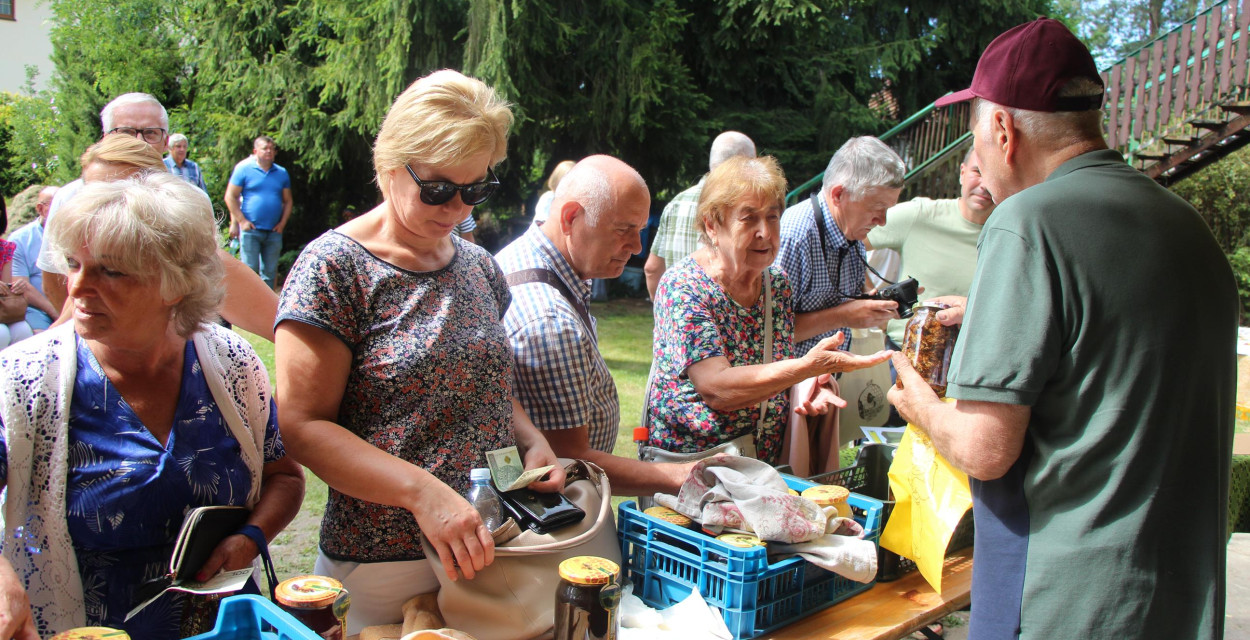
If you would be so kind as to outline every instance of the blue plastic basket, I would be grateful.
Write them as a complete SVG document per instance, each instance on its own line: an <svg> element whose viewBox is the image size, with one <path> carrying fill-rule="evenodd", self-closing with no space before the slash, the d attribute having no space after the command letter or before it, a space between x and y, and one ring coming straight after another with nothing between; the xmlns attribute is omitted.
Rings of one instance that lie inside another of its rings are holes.
<svg viewBox="0 0 1250 640"><path fill-rule="evenodd" d="M322 640L320 636L265 598L254 595L238 595L222 599L214 629L207 633L194 636L187 640Z"/></svg>
<svg viewBox="0 0 1250 640"><path fill-rule="evenodd" d="M685 598L696 588L710 604L721 609L726 625L736 640L755 637L804 617L870 588L872 583L858 583L821 568L796 556L770 563L764 547L745 549L728 545L710 536L644 515L631 500L619 506L618 528L626 574L634 586L634 593L652 607L665 608ZM868 538L876 544L879 538L882 502L852 492L848 501ZM788 476L784 479L793 488L800 491L816 483Z"/></svg>

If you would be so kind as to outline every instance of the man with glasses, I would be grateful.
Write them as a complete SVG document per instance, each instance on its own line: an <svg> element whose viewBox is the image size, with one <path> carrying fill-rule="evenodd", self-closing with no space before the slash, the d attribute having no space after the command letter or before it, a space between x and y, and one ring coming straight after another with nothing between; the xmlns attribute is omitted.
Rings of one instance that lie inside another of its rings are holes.
<svg viewBox="0 0 1250 640"><path fill-rule="evenodd" d="M267 136L255 138L252 158L237 165L230 179L225 195L225 200L233 221L239 227L241 259L247 266L260 275L267 285L276 290L277 265L282 246L282 234L291 213L293 203L289 175L285 169L275 163L276 145L273 139Z"/></svg>
<svg viewBox="0 0 1250 640"><path fill-rule="evenodd" d="M239 327L271 341L273 340L273 324L277 308L277 296L267 288L260 278L223 250L218 250L225 272L226 297L221 306L222 317ZM162 104L151 95L144 93L128 93L115 98L104 107L100 115L103 134L119 133L139 137L161 154L167 151L168 114ZM65 321L72 306L65 304L67 297L65 276L58 271L48 247L50 243L44 242L36 263L41 272L44 293L60 317L54 324ZM47 219L55 215L60 206L80 190L83 183L81 179L76 179L60 189L50 204Z"/></svg>

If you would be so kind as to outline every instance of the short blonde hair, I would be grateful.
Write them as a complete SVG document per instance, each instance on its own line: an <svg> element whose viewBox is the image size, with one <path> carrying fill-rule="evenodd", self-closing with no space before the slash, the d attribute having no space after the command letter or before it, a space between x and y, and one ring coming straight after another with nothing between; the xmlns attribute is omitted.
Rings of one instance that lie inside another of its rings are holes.
<svg viewBox="0 0 1250 640"><path fill-rule="evenodd" d="M166 300L181 299L173 308L172 322L179 336L189 338L203 322L213 319L224 296L224 269L217 255L217 228L210 203L200 190L172 174L151 172L125 180L87 184L49 220L45 241L50 243L56 262L67 269L67 256L86 246L95 259L107 257L109 267L138 276L154 276L159 279L161 296Z"/></svg>
<svg viewBox="0 0 1250 640"><path fill-rule="evenodd" d="M733 156L724 161L705 176L696 212L695 223L701 244L711 247L711 240L706 231L707 224L719 225L724 223L724 216L749 198L756 198L775 203L780 208L784 208L786 178L777 160L772 156L762 156L750 158L742 156Z"/></svg>
<svg viewBox="0 0 1250 640"><path fill-rule="evenodd" d="M577 163L571 160L565 160L557 164L546 182L546 186L548 190L554 192L562 180Z"/></svg>
<svg viewBox="0 0 1250 640"><path fill-rule="evenodd" d="M83 170L90 165L98 162L103 163L126 165L153 171L168 172L161 155L150 145L135 137L119 133L105 135L100 141L87 148L80 158L80 166Z"/></svg>
<svg viewBox="0 0 1250 640"><path fill-rule="evenodd" d="M395 100L382 125L374 145L374 163L376 176L384 195L388 190L390 172L414 162L433 167L449 167L484 152L489 154L492 166L502 161L507 154L507 135L513 121L510 105L498 96L494 90L479 80L465 76L457 71L444 69L416 80Z"/></svg>

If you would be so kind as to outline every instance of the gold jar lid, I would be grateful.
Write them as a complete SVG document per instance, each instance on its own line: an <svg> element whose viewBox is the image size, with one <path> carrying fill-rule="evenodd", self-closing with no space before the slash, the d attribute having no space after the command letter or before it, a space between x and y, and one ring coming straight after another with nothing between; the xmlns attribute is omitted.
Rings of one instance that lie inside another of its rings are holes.
<svg viewBox="0 0 1250 640"><path fill-rule="evenodd" d="M693 521L687 516L667 507L659 506L654 506L644 510L643 514L683 527L687 527L691 525Z"/></svg>
<svg viewBox="0 0 1250 640"><path fill-rule="evenodd" d="M329 577L314 575L305 575L288 579L281 582L276 589L276 600L280 604L299 609L316 609L334 604L344 590L342 583L335 579Z"/></svg>
<svg viewBox="0 0 1250 640"><path fill-rule="evenodd" d="M65 631L53 636L50 640L129 640L128 634L124 631L103 627L83 627Z"/></svg>
<svg viewBox="0 0 1250 640"><path fill-rule="evenodd" d="M801 494L801 496L810 500L821 506L830 506L847 501L850 491L844 487L836 485L817 485L804 490Z"/></svg>
<svg viewBox="0 0 1250 640"><path fill-rule="evenodd" d="M790 495L796 496L800 496L802 494L796 490L792 488L788 488L787 490Z"/></svg>
<svg viewBox="0 0 1250 640"><path fill-rule="evenodd" d="M559 575L563 579L576 584L589 585L597 585L606 584L613 581L619 573L620 567L610 560L595 556L576 556L562 561L559 566Z"/></svg>
<svg viewBox="0 0 1250 640"><path fill-rule="evenodd" d="M763 547L767 546L766 542L754 535L738 533L728 533L717 536L716 539L731 546L742 548Z"/></svg>

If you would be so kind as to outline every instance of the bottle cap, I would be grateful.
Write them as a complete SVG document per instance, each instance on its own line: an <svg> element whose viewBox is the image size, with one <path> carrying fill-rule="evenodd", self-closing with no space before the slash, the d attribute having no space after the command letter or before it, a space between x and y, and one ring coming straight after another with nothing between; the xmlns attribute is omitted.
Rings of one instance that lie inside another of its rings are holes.
<svg viewBox="0 0 1250 640"><path fill-rule="evenodd" d="M280 583L276 590L276 600L280 604L299 609L316 609L334 604L344 590L342 583L335 579L329 577L313 575L305 575L288 579Z"/></svg>
<svg viewBox="0 0 1250 640"><path fill-rule="evenodd" d="M607 559L594 556L576 556L562 561L559 566L559 575L563 579L576 584L591 585L607 584L614 581L620 570L617 564Z"/></svg>
<svg viewBox="0 0 1250 640"><path fill-rule="evenodd" d="M103 627L83 627L81 628L71 629L55 635L50 640L129 640L129 635L124 631Z"/></svg>
<svg viewBox="0 0 1250 640"><path fill-rule="evenodd" d="M649 431L647 427L638 426L633 429L633 440L636 442L645 442L649 440Z"/></svg>
<svg viewBox="0 0 1250 640"><path fill-rule="evenodd" d="M489 481L491 478L491 473L489 468L476 468L471 470L470 477L470 481L477 481L482 480Z"/></svg>

